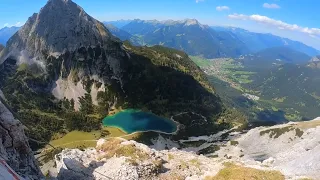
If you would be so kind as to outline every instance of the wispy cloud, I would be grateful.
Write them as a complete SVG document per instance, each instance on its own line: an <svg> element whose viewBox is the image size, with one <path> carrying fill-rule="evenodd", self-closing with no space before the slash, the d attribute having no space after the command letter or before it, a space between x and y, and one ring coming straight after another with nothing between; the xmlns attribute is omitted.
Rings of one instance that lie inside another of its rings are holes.
<svg viewBox="0 0 320 180"><path fill-rule="evenodd" d="M23 24L20 22L18 22L14 25L17 26L21 26Z"/></svg>
<svg viewBox="0 0 320 180"><path fill-rule="evenodd" d="M196 0L196 3L203 2L205 0Z"/></svg>
<svg viewBox="0 0 320 180"><path fill-rule="evenodd" d="M217 6L216 9L218 11L230 10L231 9L227 6Z"/></svg>
<svg viewBox="0 0 320 180"><path fill-rule="evenodd" d="M279 5L272 3L273 4L265 3L263 5L264 8L273 9L280 9L281 7Z"/></svg>
<svg viewBox="0 0 320 180"><path fill-rule="evenodd" d="M232 19L245 20L249 20L253 21L267 25L275 27L279 29L300 32L307 34L311 37L317 36L320 37L320 30L319 28L315 28L303 27L296 24L291 24L278 20L273 19L266 16L259 15L253 14L255 15L234 14L229 15L227 16Z"/></svg>
<svg viewBox="0 0 320 180"><path fill-rule="evenodd" d="M3 27L10 27L14 26L18 27L22 26L22 23L20 22L18 22L14 24L5 23Z"/></svg>

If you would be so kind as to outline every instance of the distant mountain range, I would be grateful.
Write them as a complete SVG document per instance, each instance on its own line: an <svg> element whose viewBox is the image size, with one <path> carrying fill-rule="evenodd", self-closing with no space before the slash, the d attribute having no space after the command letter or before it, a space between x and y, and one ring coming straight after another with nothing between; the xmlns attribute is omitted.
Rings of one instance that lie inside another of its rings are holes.
<svg viewBox="0 0 320 180"><path fill-rule="evenodd" d="M112 34L112 35L117 37L122 41L127 41L127 40L131 42L131 44L139 46L140 44L141 46L140 38L129 33L128 32L117 27L112 24L108 24L107 22L104 22L104 24L107 28Z"/></svg>
<svg viewBox="0 0 320 180"><path fill-rule="evenodd" d="M301 62L307 62L306 60L313 56L319 55L320 51L297 41L295 41L270 34L257 33L248 31L240 28L215 26L211 27L201 24L196 19L189 19L178 21L168 20L164 21L152 20L144 20L137 19L133 20L124 20L103 22L112 34L123 41L128 40L135 45L162 45L184 51L191 55L198 56L202 56L209 59L223 57L231 57L235 58L247 54L252 54L267 55L261 59L282 59L286 62L290 62L294 63ZM6 27L0 30L0 44L5 45L7 41L13 34L19 30L19 27Z"/></svg>
<svg viewBox="0 0 320 180"><path fill-rule="evenodd" d="M132 20L117 20L115 21L105 21L102 23L107 24L111 24L116 27L119 28L121 28L126 25L130 23Z"/></svg>
<svg viewBox="0 0 320 180"><path fill-rule="evenodd" d="M247 30L239 28L229 27L220 27L214 26L213 29L224 32L227 31L231 32L237 36L241 41L245 43L248 48L253 52L257 52L267 48L283 46L291 48L297 51L303 52L304 53L310 56L315 56L320 54L320 51L316 49L306 45L300 42L291 40L287 38L284 38L270 34L259 33L251 32Z"/></svg>
<svg viewBox="0 0 320 180"><path fill-rule="evenodd" d="M206 58L230 57L237 57L241 55L249 52L247 48L244 43L228 32L217 32L208 26L200 24L197 20L193 19L188 19L181 21L174 21L170 20L166 21L149 20L151 21L138 20L134 20L129 23L121 28L132 35L136 37L134 42L138 42L142 45L161 45L185 51L191 55L195 55L202 56Z"/></svg>
<svg viewBox="0 0 320 180"><path fill-rule="evenodd" d="M112 24L106 23L103 24L107 27L107 28L113 35L117 37L123 41L127 40L131 40L129 39L134 35L132 35L126 31L123 30L117 27Z"/></svg>
<svg viewBox="0 0 320 180"><path fill-rule="evenodd" d="M311 57L304 53L285 46L281 46L277 47L267 48L255 53L243 56L238 59L247 67L252 67L256 69L259 68L264 69L269 68L273 66L277 66L282 65L287 63L294 64L299 64L301 65L306 64L310 61Z"/></svg>
<svg viewBox="0 0 320 180"><path fill-rule="evenodd" d="M258 59L263 58L267 61L271 61L275 62L276 61L284 63L293 63L295 64L304 63L310 60L312 58L306 54L288 47L284 46L279 46L281 47L273 47L264 49L256 53L255 54L255 55Z"/></svg>
<svg viewBox="0 0 320 180"><path fill-rule="evenodd" d="M272 48L286 47L296 51L299 51L309 56L315 56L320 54L320 51L297 41L295 41L270 34L256 33L239 28L227 27L219 27L217 26L211 27L201 24L197 20L189 19L180 21L166 20L168 21L146 20L142 20L136 19L131 21L128 20L122 21L105 22L105 24L111 24L127 32L131 35L127 40L134 41L134 43L138 43L141 45L162 45L186 51L190 55L202 56L206 58L229 57L238 57L239 55L252 54L256 53L265 49ZM117 36L117 32L112 34ZM119 39L123 39L121 35Z"/></svg>
<svg viewBox="0 0 320 180"><path fill-rule="evenodd" d="M277 54L283 54L289 50L287 48L301 52L309 56L315 56L320 54L320 51L314 48L297 41L295 41L270 34L256 33L241 28L214 26L210 27L206 25L200 24L196 19L188 19L179 21L169 20L164 21L152 20L144 20L137 19L133 20L129 20L107 21L103 23L113 35L117 37L123 41L128 40L135 45L161 45L185 51L190 55L201 56L211 59L211 58L228 57L239 57L240 55L251 54L270 51ZM6 27L0 30L0 44L5 45L7 41L13 34L19 30L19 27ZM276 52L276 50L286 50L282 51ZM281 49L280 47L286 47L285 49ZM303 56L299 56L294 59L296 59ZM301 59L303 62L306 58Z"/></svg>
<svg viewBox="0 0 320 180"><path fill-rule="evenodd" d="M12 26L14 27L5 27L1 29L0 30L0 44L5 45L6 45L6 43L10 37L18 31L20 27L16 27Z"/></svg>

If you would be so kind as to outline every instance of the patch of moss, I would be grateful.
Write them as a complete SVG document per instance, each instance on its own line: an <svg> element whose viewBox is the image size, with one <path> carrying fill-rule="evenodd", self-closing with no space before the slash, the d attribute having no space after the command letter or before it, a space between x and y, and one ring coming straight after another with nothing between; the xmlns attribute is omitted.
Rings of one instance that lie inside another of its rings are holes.
<svg viewBox="0 0 320 180"><path fill-rule="evenodd" d="M296 135L297 137L301 138L304 133L304 131L299 128L297 128L295 129Z"/></svg>
<svg viewBox="0 0 320 180"><path fill-rule="evenodd" d="M156 169L161 169L163 166L163 162L165 161L161 160L154 160L151 162L155 165Z"/></svg>
<svg viewBox="0 0 320 180"><path fill-rule="evenodd" d="M72 131L66 134L62 137L55 140L50 141L50 145L51 144L56 147L67 148L74 148L82 146L84 146L84 148L93 147L97 146L96 145L96 140L98 140L100 138L101 134L99 131L85 132L79 131Z"/></svg>
<svg viewBox="0 0 320 180"><path fill-rule="evenodd" d="M282 135L295 129L295 128L291 126L287 126L282 128L277 128L265 130L260 132L260 136L262 136L266 134L269 134L270 139L271 138L275 138L273 139L280 137Z"/></svg>
<svg viewBox="0 0 320 180"><path fill-rule="evenodd" d="M198 159L193 159L189 161L190 164L198 168L200 168L201 163L200 163Z"/></svg>
<svg viewBox="0 0 320 180"><path fill-rule="evenodd" d="M180 161L180 164L179 169L184 169L182 170L186 169L189 169L189 164L188 166L187 162L184 161Z"/></svg>
<svg viewBox="0 0 320 180"><path fill-rule="evenodd" d="M220 156L218 155L213 155L208 157L214 158L218 158Z"/></svg>
<svg viewBox="0 0 320 180"><path fill-rule="evenodd" d="M21 71L26 71L28 67L28 64L24 63L23 63L21 64L20 64L17 70L18 72Z"/></svg>
<svg viewBox="0 0 320 180"><path fill-rule="evenodd" d="M118 138L114 138L110 139L105 143L98 148L98 150L105 152L105 155L102 157L100 158L110 158L114 156L120 157L121 156L127 157L131 159L131 162L142 160L145 160L149 158L149 155L143 151L137 148L134 144L122 145L123 140Z"/></svg>
<svg viewBox="0 0 320 180"><path fill-rule="evenodd" d="M230 141L230 143L232 146L236 146L240 143L237 141Z"/></svg>
<svg viewBox="0 0 320 180"><path fill-rule="evenodd" d="M170 160L174 159L174 156L172 154L168 154L168 159Z"/></svg>
<svg viewBox="0 0 320 180"><path fill-rule="evenodd" d="M199 151L198 153L201 154L210 154L215 152L219 150L220 150L220 146L216 145L210 145L210 146L206 148Z"/></svg>
<svg viewBox="0 0 320 180"><path fill-rule="evenodd" d="M198 147L207 142L204 140L200 140L198 141L186 142L185 141L182 145L183 148L190 147Z"/></svg>
<svg viewBox="0 0 320 180"><path fill-rule="evenodd" d="M51 149L46 152L41 162L46 163L50 161L51 160L53 160L55 155L60 153L63 149L61 148L57 148L55 149Z"/></svg>
<svg viewBox="0 0 320 180"><path fill-rule="evenodd" d="M209 176L205 177L205 180L284 180L285 178L283 174L282 174L278 171L265 171L252 168L244 167L232 164L233 163L225 163L225 168L219 171L219 173L215 176Z"/></svg>
<svg viewBox="0 0 320 180"><path fill-rule="evenodd" d="M134 159L128 158L127 160L126 158L126 163L127 161L130 165L137 166L140 164Z"/></svg>

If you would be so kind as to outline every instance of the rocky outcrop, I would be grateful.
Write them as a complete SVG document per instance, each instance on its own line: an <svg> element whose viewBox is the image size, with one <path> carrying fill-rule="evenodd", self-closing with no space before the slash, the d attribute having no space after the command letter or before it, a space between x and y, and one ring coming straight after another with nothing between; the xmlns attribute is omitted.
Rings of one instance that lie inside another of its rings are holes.
<svg viewBox="0 0 320 180"><path fill-rule="evenodd" d="M318 152L320 147L320 117L313 120L302 122L292 122L285 124L268 127L258 127L248 131L238 132L234 130L222 132L209 136L191 137L187 140L179 141L185 143L195 143L202 141L206 141L206 142L191 148L189 147L182 150L190 150L199 152L199 153L210 150L210 145L212 150L207 156L225 159L229 159L236 162L240 162L248 166L260 169L266 167L270 169L279 171L286 176L287 179L297 179L306 177L316 179L320 179L320 156ZM227 134L229 138L224 138Z"/></svg>
<svg viewBox="0 0 320 180"><path fill-rule="evenodd" d="M242 135L235 133L232 141L229 142L226 147L221 146L221 149L215 153L218 157L225 156L235 160L243 162L248 165L255 167L267 166L273 169L281 171L289 179L296 179L306 177L316 179L320 179L320 156L319 152L320 148L320 118L310 121L286 124L269 127L263 127L255 128Z"/></svg>
<svg viewBox="0 0 320 180"><path fill-rule="evenodd" d="M203 136L182 141L185 143L191 143L198 144L193 148L183 148L179 150L176 147L168 150L157 150L150 147L158 148L154 146L149 147L134 141L128 141L124 139L116 138L105 140L99 140L96 148L88 149L82 151L75 149L67 149L56 155L55 159L57 166L57 171L50 173L60 179L70 178L91 179L188 179L198 180L221 175L220 171L224 168L223 172L229 171L232 173L240 168L226 169L231 164L235 164L245 168L246 173L250 173L249 168L265 172L269 172L266 176L258 179L272 179L272 173L281 179L298 179L305 178L320 179L320 154L319 156L320 140L320 118L311 121L295 123L291 123L269 127L260 127L252 129L247 132L226 131L207 137ZM229 141L221 141L221 137L226 135L228 132ZM208 141L200 146L200 141ZM207 149L213 144L215 148L211 149ZM206 150L205 156L199 154L203 153ZM237 167L233 165L230 167Z"/></svg>
<svg viewBox="0 0 320 180"><path fill-rule="evenodd" d="M200 156L192 152L186 152L175 149L158 151L147 146L136 142L117 138L106 141L104 140L99 140L97 147L94 149L89 149L82 151L75 149L69 149L63 150L60 154L56 155L55 159L57 166L57 172L51 172L50 175L56 175L58 179L74 179L76 178L85 180L94 179L134 180L139 179L179 179L203 179L207 176L214 175L223 167L222 163L210 158L204 156Z"/></svg>
<svg viewBox="0 0 320 180"><path fill-rule="evenodd" d="M26 179L40 179L43 177L33 155L33 153L29 146L27 138L24 133L24 127L19 120L15 119L11 112L7 108L4 103L0 99L0 160L4 160L14 171L22 177Z"/></svg>

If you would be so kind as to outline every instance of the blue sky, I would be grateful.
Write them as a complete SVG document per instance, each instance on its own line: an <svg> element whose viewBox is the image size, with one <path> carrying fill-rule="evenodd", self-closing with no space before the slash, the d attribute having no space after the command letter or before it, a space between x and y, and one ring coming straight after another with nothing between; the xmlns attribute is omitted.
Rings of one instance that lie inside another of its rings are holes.
<svg viewBox="0 0 320 180"><path fill-rule="evenodd" d="M157 20L194 18L199 20L202 24L229 26L241 27L256 32L271 33L277 35L304 42L306 44L320 49L320 18L319 14L320 0L73 0L81 6L91 15L101 21L105 21L123 19L133 19L137 18L144 19L159 19ZM39 11L41 7L45 5L46 0L0 0L0 29L4 26L21 25L35 12Z"/></svg>

